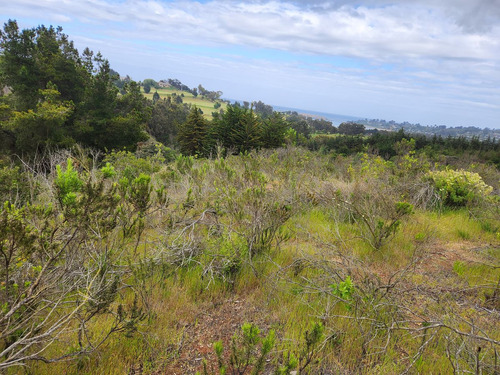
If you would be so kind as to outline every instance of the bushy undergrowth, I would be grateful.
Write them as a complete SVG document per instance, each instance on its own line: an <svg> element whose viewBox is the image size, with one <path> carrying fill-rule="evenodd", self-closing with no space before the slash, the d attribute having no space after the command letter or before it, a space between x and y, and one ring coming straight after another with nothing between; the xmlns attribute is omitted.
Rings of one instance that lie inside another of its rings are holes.
<svg viewBox="0 0 500 375"><path fill-rule="evenodd" d="M161 151L137 155L119 151L100 159L84 153L54 155L49 170L26 169L26 185L38 189L19 195L6 188L0 217L1 291L0 368L16 373L19 365L26 365L35 373L126 373L140 365L142 373L179 372L181 362L193 354L186 348L199 342L211 349L195 356L203 359L192 372L304 374L355 373L456 373L480 371L491 374L499 370L495 359L500 345L499 304L500 260L498 170L476 164L458 171L446 170L413 152L411 142L403 142L392 161L364 153L348 157L320 154L292 147L209 160L179 155L169 161ZM230 336L205 335L207 314L226 314L219 321L235 319ZM222 308L235 299L244 300L249 312L235 309L229 313ZM480 171L484 171L491 188L482 181ZM7 168L1 178L14 179ZM477 249L468 254L465 243Z"/></svg>
<svg viewBox="0 0 500 375"><path fill-rule="evenodd" d="M479 201L484 201L493 189L491 186L486 185L480 175L476 173L463 170L444 170L440 171L430 171L427 176L434 186L444 205L451 206L466 206Z"/></svg>

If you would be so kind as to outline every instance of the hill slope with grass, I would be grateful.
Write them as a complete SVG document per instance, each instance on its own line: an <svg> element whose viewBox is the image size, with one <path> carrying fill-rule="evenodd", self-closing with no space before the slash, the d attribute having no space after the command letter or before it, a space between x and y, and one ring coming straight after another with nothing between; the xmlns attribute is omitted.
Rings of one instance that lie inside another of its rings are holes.
<svg viewBox="0 0 500 375"><path fill-rule="evenodd" d="M157 88L159 89L152 88L149 93L145 93L143 87L141 87L141 91L146 98L153 100L153 96L156 91L161 99L180 97L183 103L193 106L196 106L203 111L203 114L206 119L211 120L212 118L212 112L218 112L222 109L223 110L227 108L227 103L221 100L217 100L213 101L208 99L201 96L195 96L190 92L185 91L177 89L173 87L163 88ZM217 107L216 103L221 104Z"/></svg>

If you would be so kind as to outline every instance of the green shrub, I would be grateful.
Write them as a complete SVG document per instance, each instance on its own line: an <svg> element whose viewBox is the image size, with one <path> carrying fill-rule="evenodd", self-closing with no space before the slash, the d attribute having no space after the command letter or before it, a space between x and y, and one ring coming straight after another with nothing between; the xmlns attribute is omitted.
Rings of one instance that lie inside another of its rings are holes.
<svg viewBox="0 0 500 375"><path fill-rule="evenodd" d="M458 206L465 206L475 201L483 199L491 193L494 188L484 183L480 175L476 173L463 170L445 170L439 171L429 172L426 176L433 184L437 192L441 199L443 205L455 207Z"/></svg>
<svg viewBox="0 0 500 375"><path fill-rule="evenodd" d="M104 167L101 168L101 172L102 172L104 178L111 178L115 176L116 174L116 172L113 166L108 162L107 162Z"/></svg>
<svg viewBox="0 0 500 375"><path fill-rule="evenodd" d="M275 332L271 329L266 337L261 337L261 331L256 325L249 323L244 323L241 328L239 335L235 334L232 339L230 356L229 361L224 361L223 353L224 347L221 341L214 343L214 348L217 358L218 373L222 375L227 373L236 374L248 374L247 370L251 370L251 375L263 374L268 357L275 344ZM208 367L205 360L203 375L209 375ZM260 351L258 348L260 343Z"/></svg>
<svg viewBox="0 0 500 375"><path fill-rule="evenodd" d="M21 205L27 202L30 196L32 187L30 186L29 181L31 176L24 172L18 167L3 166L0 161L0 203L3 202L8 201L16 205ZM34 190L37 186L32 186Z"/></svg>
<svg viewBox="0 0 500 375"><path fill-rule="evenodd" d="M331 285L332 291L334 295L340 298L345 301L346 301L347 305L346 306L349 311L351 308L350 302L353 298L354 286L350 277L351 276L347 276L344 281L337 283Z"/></svg>
<svg viewBox="0 0 500 375"><path fill-rule="evenodd" d="M77 171L73 169L72 159L67 158L67 164L66 169L64 172L59 164L56 166L57 176L54 182L57 189L58 194L58 198L61 204L69 206L73 205L76 201L76 195L81 189L83 185L83 181L81 180Z"/></svg>
<svg viewBox="0 0 500 375"><path fill-rule="evenodd" d="M103 161L106 166L108 162L113 166L118 178L125 177L131 181L138 177L141 173L151 175L159 171L166 161L160 153L150 156L144 158L138 157L133 153L125 151L115 151L106 156Z"/></svg>

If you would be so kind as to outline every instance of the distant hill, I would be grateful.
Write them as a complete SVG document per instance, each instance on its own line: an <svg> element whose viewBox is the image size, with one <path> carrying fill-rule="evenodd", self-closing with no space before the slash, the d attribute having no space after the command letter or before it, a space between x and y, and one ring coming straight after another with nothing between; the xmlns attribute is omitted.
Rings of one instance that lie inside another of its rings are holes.
<svg viewBox="0 0 500 375"><path fill-rule="evenodd" d="M428 126L406 122L399 123L392 120L391 121L376 119L370 119L346 115L328 113L302 109L274 106L275 111L285 112L292 111L307 117L319 118L331 121L334 126L338 126L341 122L356 122L362 124L367 128L392 131L396 131L402 129L409 133L415 133L433 136L434 135L458 137L461 136L468 138L476 137L480 139L495 138L500 140L500 129L482 128L471 126L466 126L448 127L444 125L438 125Z"/></svg>
<svg viewBox="0 0 500 375"><path fill-rule="evenodd" d="M199 95L195 97L191 92L184 91L177 89L173 87L164 87L157 89L151 89L150 93L145 93L143 87L141 87L141 91L146 98L153 99L153 95L157 92L162 100L163 99L168 97L175 98L176 96L181 98L183 103L190 105L195 105L203 111L204 117L208 119L212 119L212 113L227 107L227 103L222 100L217 100L213 101ZM216 103L220 103L219 107L215 109Z"/></svg>
<svg viewBox="0 0 500 375"><path fill-rule="evenodd" d="M456 137L462 136L468 138L476 137L480 139L484 139L493 138L500 139L500 129L481 128L473 126L463 127L464 126L452 127L448 127L444 125L440 125L426 126L418 124L413 124L408 122L398 123L394 121L390 121L375 119L363 119L356 121L368 127L384 130L395 131L402 129L410 133L415 133L428 135L432 136L437 135L445 137L451 136Z"/></svg>

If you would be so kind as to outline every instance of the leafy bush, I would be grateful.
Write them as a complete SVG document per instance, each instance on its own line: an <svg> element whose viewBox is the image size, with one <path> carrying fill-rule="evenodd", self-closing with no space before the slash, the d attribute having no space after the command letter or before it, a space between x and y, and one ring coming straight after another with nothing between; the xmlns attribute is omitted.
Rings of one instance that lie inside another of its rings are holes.
<svg viewBox="0 0 500 375"><path fill-rule="evenodd" d="M77 171L73 169L72 159L68 159L66 169L64 172L59 164L56 166L57 176L54 182L56 186L58 194L58 198L61 204L66 205L71 205L75 203L76 197L76 193L80 191L83 185L83 181L80 179Z"/></svg>
<svg viewBox="0 0 500 375"><path fill-rule="evenodd" d="M351 279L350 276L347 276L344 281L341 281L338 283L331 284L332 291L334 295L340 298L345 301L346 301L347 305L347 309L350 310L351 306L350 307L350 302L353 298L354 285L353 284Z"/></svg>
<svg viewBox="0 0 500 375"><path fill-rule="evenodd" d="M73 166L72 159L67 159L66 169L57 164L53 182L46 185L48 193L42 201L30 202L19 208L7 202L0 206L0 252L3 260L0 267L0 347L3 353L0 359L0 373L12 366L23 366L32 359L47 362L79 357L92 353L114 333L123 332L128 335L133 333L137 323L145 318L141 308L135 301L132 305L122 298L119 292L124 286L125 275L129 272L128 261L123 255L131 238L120 231L119 214L129 220L137 216L134 210L136 196L142 204L141 192L149 193L143 186L149 184L149 177L144 177L132 182L142 187L135 196L130 195L122 205L117 205L122 198L118 194L118 186L104 179L113 171L113 165L107 165L105 171L98 171L94 168L81 175ZM56 347L62 335L67 343L74 343L62 356L54 355L51 348ZM109 322L99 328L103 335L94 334L94 322ZM139 242L139 233L134 239Z"/></svg>
<svg viewBox="0 0 500 375"><path fill-rule="evenodd" d="M485 184L480 175L476 173L463 170L445 170L429 172L425 177L432 182L437 192L441 199L443 205L452 207L465 206L475 201L482 200L492 192L493 188L489 185Z"/></svg>
<svg viewBox="0 0 500 375"><path fill-rule="evenodd" d="M8 201L16 205L22 205L29 199L30 193L30 189L35 189L35 186L31 187L29 181L30 176L26 173L21 171L19 167L2 166L0 161L0 203L3 202Z"/></svg>
<svg viewBox="0 0 500 375"><path fill-rule="evenodd" d="M152 156L142 157L138 157L133 153L125 151L120 151L116 152L109 153L104 159L103 162L112 164L118 177L125 177L129 180L132 180L138 177L142 173L150 175L159 171L165 162L165 158L159 152Z"/></svg>

